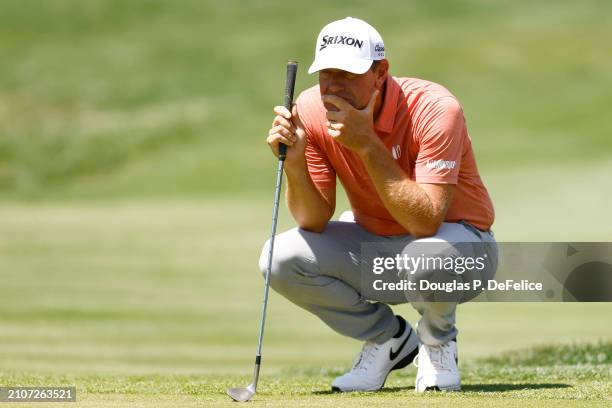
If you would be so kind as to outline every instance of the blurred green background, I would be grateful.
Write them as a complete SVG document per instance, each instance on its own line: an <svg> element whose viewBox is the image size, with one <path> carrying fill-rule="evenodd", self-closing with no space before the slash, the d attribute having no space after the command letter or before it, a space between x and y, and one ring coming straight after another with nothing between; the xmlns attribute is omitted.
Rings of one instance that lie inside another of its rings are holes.
<svg viewBox="0 0 612 408"><path fill-rule="evenodd" d="M285 63L290 58L300 61L297 90L315 85L316 77L305 73L312 59L317 32L328 22L348 15L366 19L382 33L393 75L426 78L448 87L462 103L482 176L492 196L497 214L494 230L499 241L611 241L612 225L607 218L612 198L609 180L612 169L612 57L608 43L612 35L612 4L608 1L389 1L294 2L278 1L19 1L0 1L0 370L6 383L30 375L202 373L248 373L255 348L262 282L256 265L260 249L268 234L276 164L265 143L274 105L282 103ZM533 344L610 339L610 304L469 304L460 307L461 351L467 360ZM265 349L267 371L348 364L360 345L335 334L311 316L272 293ZM292 218L282 209L279 229L293 227ZM397 308L414 321L415 315L408 305ZM338 212L349 208L343 196L338 202Z"/></svg>

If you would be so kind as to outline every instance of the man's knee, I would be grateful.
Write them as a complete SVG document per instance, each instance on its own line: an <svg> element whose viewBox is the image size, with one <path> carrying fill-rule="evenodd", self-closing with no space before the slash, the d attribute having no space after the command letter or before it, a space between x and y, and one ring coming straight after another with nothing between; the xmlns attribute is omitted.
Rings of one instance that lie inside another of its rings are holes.
<svg viewBox="0 0 612 408"><path fill-rule="evenodd" d="M312 261L309 261L310 258L304 249L303 241L297 229L293 229L275 236L270 273L270 284L276 291L281 291L310 273ZM268 267L268 261L270 254L270 239L264 244L259 261L259 268L264 278Z"/></svg>
<svg viewBox="0 0 612 408"><path fill-rule="evenodd" d="M402 252L403 259L408 259L408 269L401 272L400 276L413 284L412 288L405 293L408 301L413 302L417 301L432 302L458 302L462 297L463 277L457 272L455 265L462 255L458 249L450 243L436 240L421 242L414 242L407 246Z"/></svg>

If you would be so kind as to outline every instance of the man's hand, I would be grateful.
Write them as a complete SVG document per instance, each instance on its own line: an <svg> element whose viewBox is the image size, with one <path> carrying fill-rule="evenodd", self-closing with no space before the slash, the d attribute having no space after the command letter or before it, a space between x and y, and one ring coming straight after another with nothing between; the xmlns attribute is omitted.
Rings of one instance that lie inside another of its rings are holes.
<svg viewBox="0 0 612 408"><path fill-rule="evenodd" d="M287 178L287 186L286 195L288 207L300 228L315 232L322 232L333 215L335 208L335 188L320 190L316 187L310 177L307 166L305 152L307 141L305 131L297 113L297 109L294 104L291 114L284 106L274 106L275 117L267 138L267 142L274 155L278 157L279 142L288 145L284 168Z"/></svg>
<svg viewBox="0 0 612 408"><path fill-rule="evenodd" d="M376 134L373 127L374 121L374 107L380 90L375 90L373 93L367 106L360 110L355 108L347 101L335 95L324 95L321 100L326 104L335 106L338 110L336 111L327 111L327 117L328 135L334 138L334 140L346 147L358 153L369 148L374 143L381 143Z"/></svg>
<svg viewBox="0 0 612 408"><path fill-rule="evenodd" d="M293 105L292 114L283 106L275 106L274 111L276 115L268 134L267 143L276 157L278 157L279 143L282 143L288 146L285 166L290 168L296 166L306 165L305 157L306 135L298 116L296 105Z"/></svg>

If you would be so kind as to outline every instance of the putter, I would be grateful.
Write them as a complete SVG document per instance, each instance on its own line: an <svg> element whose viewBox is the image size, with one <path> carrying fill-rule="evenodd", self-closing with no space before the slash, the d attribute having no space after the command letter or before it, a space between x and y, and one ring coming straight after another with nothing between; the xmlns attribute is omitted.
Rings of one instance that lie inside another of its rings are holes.
<svg viewBox="0 0 612 408"><path fill-rule="evenodd" d="M272 224L267 266L265 277L264 293L262 309L262 314L259 329L259 337L252 383L245 387L228 388L227 393L234 401L243 402L249 401L256 392L259 376L261 361L261 353L268 297L269 286L274 244L278 215L279 201L281 189L283 170L287 146L281 143L279 146L279 151L277 176L272 217ZM291 60L287 64L284 103L285 107L291 112L293 101L294 88L298 63Z"/></svg>

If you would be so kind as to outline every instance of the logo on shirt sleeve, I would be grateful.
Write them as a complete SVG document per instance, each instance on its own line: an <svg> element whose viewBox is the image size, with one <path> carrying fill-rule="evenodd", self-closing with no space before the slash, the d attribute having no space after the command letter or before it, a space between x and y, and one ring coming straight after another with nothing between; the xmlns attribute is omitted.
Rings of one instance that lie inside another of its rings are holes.
<svg viewBox="0 0 612 408"><path fill-rule="evenodd" d="M429 169L454 169L456 166L456 161L448 161L440 159L438 160L428 160L425 166Z"/></svg>

